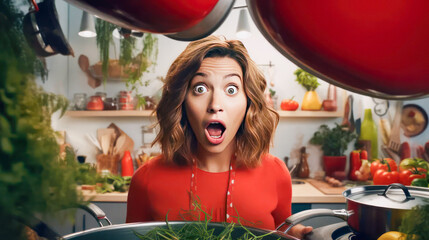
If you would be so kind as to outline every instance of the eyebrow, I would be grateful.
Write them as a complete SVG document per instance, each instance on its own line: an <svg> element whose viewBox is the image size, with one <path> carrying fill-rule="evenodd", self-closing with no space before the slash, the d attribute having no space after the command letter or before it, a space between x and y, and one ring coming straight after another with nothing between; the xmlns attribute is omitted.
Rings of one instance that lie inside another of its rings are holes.
<svg viewBox="0 0 429 240"><path fill-rule="evenodd" d="M237 73L229 73L231 74L226 74L228 75L224 76L224 79L231 77L236 76L241 79L243 78ZM207 77L207 74L202 72L198 72L193 76L198 76Z"/></svg>

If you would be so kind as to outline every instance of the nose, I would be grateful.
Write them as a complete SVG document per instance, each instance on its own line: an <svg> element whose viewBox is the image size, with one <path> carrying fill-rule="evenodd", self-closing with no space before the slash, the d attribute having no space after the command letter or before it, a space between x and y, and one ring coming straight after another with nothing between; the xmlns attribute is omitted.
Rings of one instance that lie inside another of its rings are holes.
<svg viewBox="0 0 429 240"><path fill-rule="evenodd" d="M219 94L214 91L211 97L210 102L208 106L207 112L212 113L223 112L223 102L222 98Z"/></svg>

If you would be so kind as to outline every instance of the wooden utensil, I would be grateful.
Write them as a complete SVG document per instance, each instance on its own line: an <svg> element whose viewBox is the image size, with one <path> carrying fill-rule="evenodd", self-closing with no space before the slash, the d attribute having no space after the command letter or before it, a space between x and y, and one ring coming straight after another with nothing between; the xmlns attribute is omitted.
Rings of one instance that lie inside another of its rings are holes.
<svg viewBox="0 0 429 240"><path fill-rule="evenodd" d="M101 85L101 79L95 78L92 76L89 70L89 66L90 66L88 57L85 55L80 55L78 59L78 64L82 71L86 74L88 80L88 85L93 88L95 88Z"/></svg>
<svg viewBox="0 0 429 240"><path fill-rule="evenodd" d="M392 128L389 140L388 147L390 149L396 153L398 153L400 146L401 142L400 141L400 126L402 109L402 105L403 105L402 101L398 101L396 104L396 110L395 115L393 121Z"/></svg>
<svg viewBox="0 0 429 240"><path fill-rule="evenodd" d="M97 130L97 138L100 143L101 143L102 137L102 136L107 135L112 139L112 137L114 142L116 139L116 133L114 129L110 128L100 128L98 129Z"/></svg>

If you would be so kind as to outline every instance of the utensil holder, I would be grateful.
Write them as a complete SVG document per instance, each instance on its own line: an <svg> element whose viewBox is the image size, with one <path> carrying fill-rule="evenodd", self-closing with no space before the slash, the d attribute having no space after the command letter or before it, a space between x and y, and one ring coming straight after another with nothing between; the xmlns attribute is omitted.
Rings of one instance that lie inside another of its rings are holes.
<svg viewBox="0 0 429 240"><path fill-rule="evenodd" d="M99 154L96 156L97 164L97 173L103 174L107 174L110 173L116 175L118 174L118 167L120 159L119 155L117 154L113 155Z"/></svg>

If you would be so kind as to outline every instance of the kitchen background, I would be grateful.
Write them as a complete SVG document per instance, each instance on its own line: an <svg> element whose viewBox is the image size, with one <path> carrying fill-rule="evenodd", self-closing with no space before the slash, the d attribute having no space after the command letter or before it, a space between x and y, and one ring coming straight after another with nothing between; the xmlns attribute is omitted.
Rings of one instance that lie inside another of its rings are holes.
<svg viewBox="0 0 429 240"><path fill-rule="evenodd" d="M95 38L82 38L78 34L83 11L63 1L56 1L56 6L63 31L66 35L74 51L75 57L67 57L60 55L46 58L49 71L48 80L44 83L37 81L46 91L62 94L72 101L74 93L86 93L88 97L98 92L106 92L108 97L116 97L120 91L126 90L125 83L109 81L94 89L87 85L87 77L78 64L79 55L84 54L88 57L91 65L99 61L99 56ZM134 151L142 145L142 137L141 132L142 126L149 126L156 118L142 117L77 117L65 116L58 119L58 114L53 116L53 129L66 131L66 141L74 147L78 155L87 155L87 162L96 162L97 149L90 142L85 134L96 136L97 128L105 128L113 122L134 140ZM290 166L299 160L299 149L303 146L307 147L310 176L322 169L321 161L322 153L319 147L309 144L309 139L321 124L327 124L332 127L336 123L342 123L342 117L282 117L277 128L271 153L281 159L286 156L290 157ZM242 40L254 61L259 64L266 75L268 81L274 83L273 89L278 97L277 106L279 108L281 100L294 96L300 104L306 90L295 81L294 72L298 67L288 60L275 49L261 34L249 17L252 36ZM159 51L156 66L143 76L143 81L150 80L149 86L140 88L139 92L149 96L157 94L163 83L157 78L165 76L170 65L174 60L184 49L189 43L173 40L162 35L155 35L158 39L159 43L158 47ZM238 19L241 8L232 10L224 22L213 34L222 35L229 39L235 39ZM364 108L374 108L373 98L349 92L345 92L354 96L354 117L363 119ZM429 130L427 129L422 133L410 139L401 134L401 140L410 142L412 153L416 154L414 149L415 145L422 145L429 140ZM429 98L417 99L419 100L404 101L404 104L413 103L420 105L427 113L429 109ZM327 98L328 83L320 80L321 85L316 90L322 100ZM344 90L337 88L339 111L343 111L344 101ZM386 116L392 120L396 101L390 100L390 109ZM245 6L245 0L236 1L235 6ZM380 118L373 112L374 121L378 124ZM115 52L112 47L111 57L115 58ZM119 40L114 38L115 44L119 45ZM349 144L349 150L351 150L354 144ZM119 53L116 49L116 59ZM379 133L379 143L381 143L381 138Z"/></svg>

